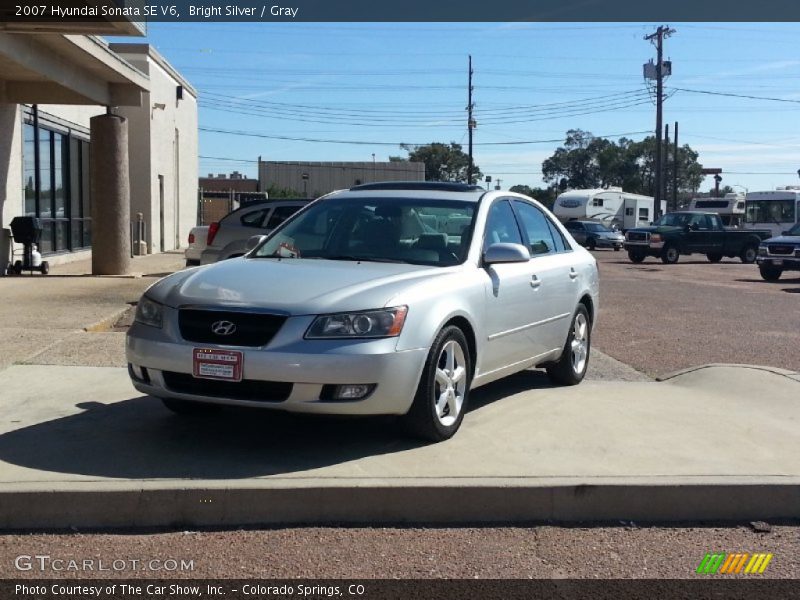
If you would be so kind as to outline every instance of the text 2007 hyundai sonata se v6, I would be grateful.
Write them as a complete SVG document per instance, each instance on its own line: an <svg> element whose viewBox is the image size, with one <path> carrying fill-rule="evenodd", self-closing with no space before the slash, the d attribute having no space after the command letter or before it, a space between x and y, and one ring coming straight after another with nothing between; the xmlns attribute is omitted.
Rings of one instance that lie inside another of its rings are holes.
<svg viewBox="0 0 800 600"><path fill-rule="evenodd" d="M418 182L366 184L324 196L292 217L243 257L176 273L152 285L141 298L127 341L127 359L133 384L139 391L161 398L167 407L181 413L208 408L209 403L324 414L399 415L411 433L434 441L452 437L462 422L471 389L530 367L543 367L554 382L569 385L580 383L587 369L592 328L598 309L598 273L595 261L538 202L521 195L460 184Z"/></svg>

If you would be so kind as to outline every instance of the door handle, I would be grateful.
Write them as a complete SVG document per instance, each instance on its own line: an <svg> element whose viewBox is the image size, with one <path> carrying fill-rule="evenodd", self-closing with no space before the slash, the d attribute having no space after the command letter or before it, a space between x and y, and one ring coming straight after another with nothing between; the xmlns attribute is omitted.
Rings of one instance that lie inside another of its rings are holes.
<svg viewBox="0 0 800 600"><path fill-rule="evenodd" d="M578 274L573 267L570 268L569 277L573 280L575 280L578 276Z"/></svg>
<svg viewBox="0 0 800 600"><path fill-rule="evenodd" d="M530 284L532 288L536 289L540 287L542 282L540 281L536 274L532 275Z"/></svg>

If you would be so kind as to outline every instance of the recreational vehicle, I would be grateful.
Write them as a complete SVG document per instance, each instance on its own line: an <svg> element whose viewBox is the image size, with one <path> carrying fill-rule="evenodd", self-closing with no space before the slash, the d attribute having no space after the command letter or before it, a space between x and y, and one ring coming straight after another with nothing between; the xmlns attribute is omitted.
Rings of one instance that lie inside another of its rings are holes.
<svg viewBox="0 0 800 600"><path fill-rule="evenodd" d="M719 215L724 225L728 227L742 227L745 215L745 198L743 194L729 193L721 198L713 198L709 197L692 199L688 211L714 212Z"/></svg>
<svg viewBox="0 0 800 600"><path fill-rule="evenodd" d="M654 198L625 192L620 188L571 190L559 195L554 204L553 212L563 223L575 219L584 220L589 219L598 221L610 227L616 226L624 231L641 226L647 226L654 218ZM667 202L661 201L661 213L665 212Z"/></svg>
<svg viewBox="0 0 800 600"><path fill-rule="evenodd" d="M800 187L788 186L771 191L747 192L745 199L745 227L750 229L769 228L774 236L780 236L782 232L789 229L797 222L800 211Z"/></svg>

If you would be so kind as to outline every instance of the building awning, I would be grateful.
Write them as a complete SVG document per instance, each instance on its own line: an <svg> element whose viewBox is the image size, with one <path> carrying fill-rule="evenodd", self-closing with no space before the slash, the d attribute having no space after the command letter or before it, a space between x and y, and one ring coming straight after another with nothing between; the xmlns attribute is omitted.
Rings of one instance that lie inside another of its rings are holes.
<svg viewBox="0 0 800 600"><path fill-rule="evenodd" d="M106 43L92 36L0 32L0 103L53 104L68 104L114 106L141 106L141 93L149 90L149 78L112 52Z"/></svg>

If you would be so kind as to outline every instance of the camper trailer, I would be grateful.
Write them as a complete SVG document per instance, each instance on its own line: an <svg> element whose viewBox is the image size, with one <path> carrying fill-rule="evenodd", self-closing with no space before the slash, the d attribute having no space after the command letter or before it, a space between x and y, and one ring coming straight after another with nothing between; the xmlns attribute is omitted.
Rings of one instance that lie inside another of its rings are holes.
<svg viewBox="0 0 800 600"><path fill-rule="evenodd" d="M654 218L654 198L625 192L620 188L571 190L559 195L554 204L553 213L563 222L576 219L584 220L589 219L598 221L610 227L615 226L623 231L640 226L647 226ZM661 201L661 213L666 211L666 202Z"/></svg>
<svg viewBox="0 0 800 600"><path fill-rule="evenodd" d="M733 193L729 193L721 198L713 198L709 197L692 199L689 207L689 211L712 212L718 213L724 225L728 227L742 227L745 215L745 195Z"/></svg>

